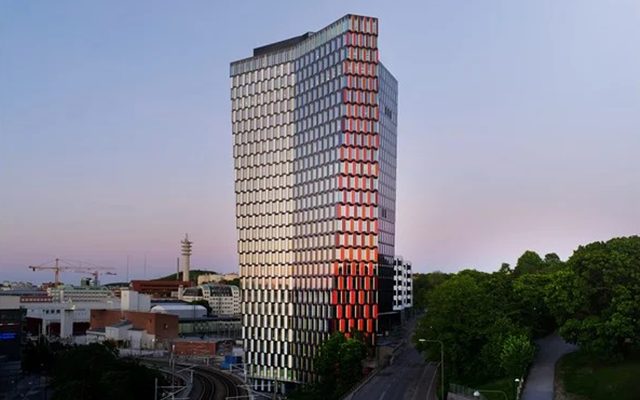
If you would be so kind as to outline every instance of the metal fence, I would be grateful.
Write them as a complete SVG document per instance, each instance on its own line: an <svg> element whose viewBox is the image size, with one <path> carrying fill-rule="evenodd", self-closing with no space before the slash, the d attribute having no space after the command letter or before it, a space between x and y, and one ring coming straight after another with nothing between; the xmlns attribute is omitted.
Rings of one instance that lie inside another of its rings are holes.
<svg viewBox="0 0 640 400"><path fill-rule="evenodd" d="M470 399L474 399L487 400L486 395L485 397L481 392L478 397L474 396L474 392L478 389L473 389L462 385L450 383L449 386L449 392L467 397Z"/></svg>

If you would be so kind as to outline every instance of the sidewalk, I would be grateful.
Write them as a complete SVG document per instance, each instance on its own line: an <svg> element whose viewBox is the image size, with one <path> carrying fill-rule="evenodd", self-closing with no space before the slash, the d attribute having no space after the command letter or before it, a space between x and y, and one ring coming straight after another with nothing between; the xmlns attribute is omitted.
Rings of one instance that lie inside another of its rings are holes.
<svg viewBox="0 0 640 400"><path fill-rule="evenodd" d="M521 400L553 400L554 396L554 390L555 368L556 362L565 354L575 351L577 347L567 343L556 333L555 333L537 341L539 348L538 354L534 360L526 382L522 395Z"/></svg>

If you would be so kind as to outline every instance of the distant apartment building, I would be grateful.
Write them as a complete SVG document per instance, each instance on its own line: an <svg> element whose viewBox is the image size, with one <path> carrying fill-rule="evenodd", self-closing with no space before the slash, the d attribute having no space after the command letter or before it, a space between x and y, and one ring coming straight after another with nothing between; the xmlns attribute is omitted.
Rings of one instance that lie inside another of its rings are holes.
<svg viewBox="0 0 640 400"><path fill-rule="evenodd" d="M204 284L196 287L185 289L181 300L190 302L200 300L207 301L211 309L211 314L217 316L228 316L240 314L240 291L238 287L233 285L217 284Z"/></svg>
<svg viewBox="0 0 640 400"><path fill-rule="evenodd" d="M233 273L221 274L214 273L212 274L203 274L198 276L197 280L197 284L200 285L207 283L223 283L235 280L239 278L239 276L237 273Z"/></svg>
<svg viewBox="0 0 640 400"><path fill-rule="evenodd" d="M413 307L413 283L412 264L399 257L394 260L394 277L393 300L393 310L395 311L402 312Z"/></svg>
<svg viewBox="0 0 640 400"><path fill-rule="evenodd" d="M319 345L333 332L363 332L372 344L379 329L379 277L381 266L388 266L391 278L389 291L393 291L395 228L397 107L397 81L379 60L377 18L347 15L322 29L254 49L251 57L231 63L231 91L238 249L242 287L242 310L246 373L256 389L270 390L274 379L286 384L311 381L314 375L313 360Z"/></svg>

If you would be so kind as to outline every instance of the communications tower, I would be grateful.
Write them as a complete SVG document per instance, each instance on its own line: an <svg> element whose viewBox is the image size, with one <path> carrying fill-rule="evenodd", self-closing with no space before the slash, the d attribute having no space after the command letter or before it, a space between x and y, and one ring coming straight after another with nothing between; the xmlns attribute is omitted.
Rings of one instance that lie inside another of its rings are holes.
<svg viewBox="0 0 640 400"><path fill-rule="evenodd" d="M183 282L190 282L189 276L190 272L190 258L192 250L192 241L190 241L187 234L185 234L185 238L181 241L181 252L182 260L181 260L183 275Z"/></svg>

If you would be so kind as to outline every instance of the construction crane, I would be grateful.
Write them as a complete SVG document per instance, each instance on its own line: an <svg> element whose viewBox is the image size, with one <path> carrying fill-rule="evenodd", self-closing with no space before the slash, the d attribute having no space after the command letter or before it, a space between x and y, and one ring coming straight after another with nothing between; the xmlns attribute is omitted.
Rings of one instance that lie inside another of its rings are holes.
<svg viewBox="0 0 640 400"><path fill-rule="evenodd" d="M108 272L114 270L114 268L97 266L90 263L77 261L67 260L56 258L55 260L49 261L42 264L28 267L30 269L34 271L49 270L54 270L54 277L55 287L60 284L60 272L89 273L94 277L94 284L97 285L100 272L107 275L116 275L116 272Z"/></svg>
<svg viewBox="0 0 640 400"><path fill-rule="evenodd" d="M86 273L90 273L93 277L93 285L98 287L99 281L100 270L89 271L81 270L75 270L71 272ZM108 271L101 274L105 275L117 275L117 273Z"/></svg>

